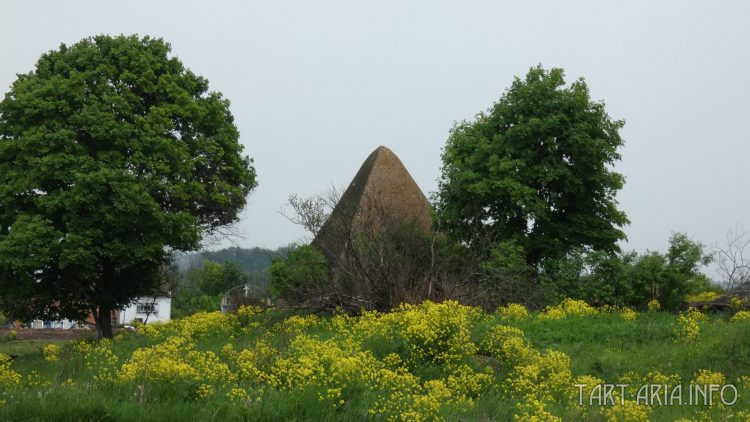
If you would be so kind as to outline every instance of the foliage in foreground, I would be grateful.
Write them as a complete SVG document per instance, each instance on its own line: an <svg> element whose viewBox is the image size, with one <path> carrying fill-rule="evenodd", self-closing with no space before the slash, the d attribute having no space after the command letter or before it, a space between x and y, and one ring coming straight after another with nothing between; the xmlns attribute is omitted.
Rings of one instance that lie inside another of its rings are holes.
<svg viewBox="0 0 750 422"><path fill-rule="evenodd" d="M741 311L730 321L731 315L706 315L694 310L677 317L655 310L644 313L617 307L594 308L571 298L541 312L530 312L516 303L489 313L452 302L404 305L389 313L365 312L357 316L288 315L244 307L237 314L201 313L166 324L141 326L136 333L123 332L112 341L48 344L40 351L18 356L14 361L0 354L0 418L18 420L78 419L301 420L356 420L366 418L382 420L607 420L747 419L750 414L750 339L746 335L750 322ZM733 406L636 406L635 389L648 382L664 384L731 383L738 387L739 399ZM623 406L580 406L576 384L586 384L585 393L600 382L629 384Z"/></svg>

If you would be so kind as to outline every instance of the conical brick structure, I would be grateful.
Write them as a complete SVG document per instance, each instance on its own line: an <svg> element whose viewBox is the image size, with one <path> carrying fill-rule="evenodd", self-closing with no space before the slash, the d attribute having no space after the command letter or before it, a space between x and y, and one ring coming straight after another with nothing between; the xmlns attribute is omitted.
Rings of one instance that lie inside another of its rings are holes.
<svg viewBox="0 0 750 422"><path fill-rule="evenodd" d="M372 227L382 221L385 214L390 221L412 221L425 232L430 232L432 225L432 210L428 200L397 156L388 147L380 146L370 154L361 167L311 244L326 255L331 260L341 256L346 247L346 243L356 231Z"/></svg>

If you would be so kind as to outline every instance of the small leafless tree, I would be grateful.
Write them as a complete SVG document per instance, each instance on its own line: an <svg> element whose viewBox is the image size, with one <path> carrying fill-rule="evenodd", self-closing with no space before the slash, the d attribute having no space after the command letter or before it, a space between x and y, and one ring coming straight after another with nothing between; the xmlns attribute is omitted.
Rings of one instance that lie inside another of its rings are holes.
<svg viewBox="0 0 750 422"><path fill-rule="evenodd" d="M156 308L157 296L146 298L144 302L139 301L136 306L141 305L146 310L146 316L142 324L147 324L149 318L152 314L156 312Z"/></svg>
<svg viewBox="0 0 750 422"><path fill-rule="evenodd" d="M543 304L548 303L548 291L543 288L538 278L534 277L530 267L522 268L499 268L488 265L482 265L482 270L479 275L481 282L484 299L480 305L486 308L493 309L500 305L511 303L519 303L533 309L541 308Z"/></svg>
<svg viewBox="0 0 750 422"><path fill-rule="evenodd" d="M309 241L317 235L341 197L341 191L332 184L329 189L322 193L308 197L301 197L296 194L291 194L286 205L287 209L283 208L278 212L291 222L304 228L311 237L306 241Z"/></svg>
<svg viewBox="0 0 750 422"><path fill-rule="evenodd" d="M201 243L203 248L220 245L227 242L233 245L237 245L237 240L247 240L248 238L247 234L240 229L238 221L204 231Z"/></svg>
<svg viewBox="0 0 750 422"><path fill-rule="evenodd" d="M747 297L750 296L750 235L741 225L737 225L728 231L726 238L725 243L721 245L715 245L714 250L714 257L721 280L728 293Z"/></svg>

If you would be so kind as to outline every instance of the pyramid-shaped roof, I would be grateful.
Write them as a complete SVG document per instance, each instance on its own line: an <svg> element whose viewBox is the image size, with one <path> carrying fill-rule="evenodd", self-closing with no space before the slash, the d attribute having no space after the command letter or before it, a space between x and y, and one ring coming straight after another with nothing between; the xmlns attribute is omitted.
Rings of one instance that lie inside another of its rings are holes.
<svg viewBox="0 0 750 422"><path fill-rule="evenodd" d="M391 217L403 220L413 220L424 232L430 232L432 225L432 210L428 200L397 156L388 147L380 146L368 156L311 244L330 258L340 256L351 233L363 224L371 224L373 219L368 219L363 214L374 212L376 207L378 212L387 211Z"/></svg>

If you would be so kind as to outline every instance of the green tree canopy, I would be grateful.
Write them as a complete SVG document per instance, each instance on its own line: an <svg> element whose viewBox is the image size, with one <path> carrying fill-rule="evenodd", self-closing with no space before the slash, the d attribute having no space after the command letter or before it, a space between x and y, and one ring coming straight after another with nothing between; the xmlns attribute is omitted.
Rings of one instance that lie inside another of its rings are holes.
<svg viewBox="0 0 750 422"><path fill-rule="evenodd" d="M238 265L232 262L228 262L221 264L210 260L204 262L201 268L187 273L188 281L196 287L202 294L211 295L217 295L225 293L228 289L242 284L246 284L250 282L250 278L241 269Z"/></svg>
<svg viewBox="0 0 750 422"><path fill-rule="evenodd" d="M170 249L189 250L197 248L203 234L235 221L257 179L249 157L244 156L228 101L219 93L208 91L208 81L186 69L163 40L130 36L96 36L42 55L34 71L19 75L0 105L0 305L14 317L81 318L93 311L100 335L111 336L109 312L158 287L162 267L167 260Z"/></svg>
<svg viewBox="0 0 750 422"><path fill-rule="evenodd" d="M625 237L621 227L628 223L626 215L618 209L615 194L623 185L623 177L610 168L620 157L618 149L623 143L618 132L624 122L609 119L603 103L591 101L586 83L581 78L566 87L562 69L545 70L536 66L530 70L524 79L517 78L496 104L486 113L480 113L474 121L459 123L454 127L444 148L442 174L436 198L437 220L442 229L487 255L498 242L512 242L522 247L527 264L536 265L543 259L560 257L575 249L618 251L617 241Z"/></svg>

